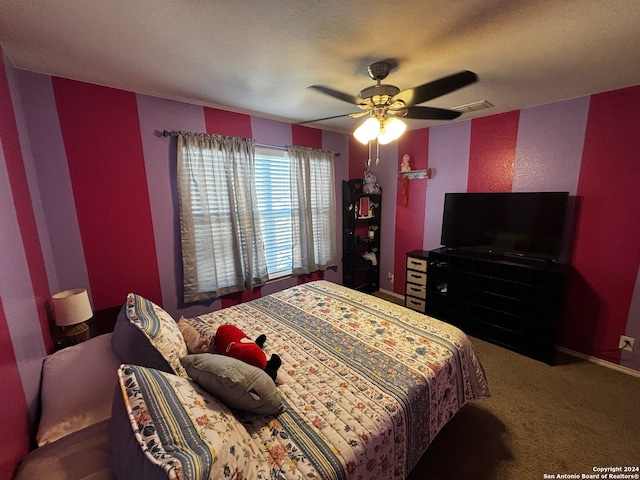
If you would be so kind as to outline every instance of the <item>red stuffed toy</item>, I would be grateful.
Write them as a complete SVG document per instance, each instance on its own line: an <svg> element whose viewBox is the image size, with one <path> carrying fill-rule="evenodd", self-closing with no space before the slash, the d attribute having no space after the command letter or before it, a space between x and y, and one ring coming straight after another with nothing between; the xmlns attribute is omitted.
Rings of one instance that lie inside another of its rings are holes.
<svg viewBox="0 0 640 480"><path fill-rule="evenodd" d="M277 371L281 364L281 359L277 354L273 354L268 362L266 356L262 348L266 340L266 335L261 335L254 341L249 338L242 330L235 326L230 324L225 324L218 327L215 337L215 341L218 352L221 354L232 357L259 368L263 370L275 381L277 375Z"/></svg>

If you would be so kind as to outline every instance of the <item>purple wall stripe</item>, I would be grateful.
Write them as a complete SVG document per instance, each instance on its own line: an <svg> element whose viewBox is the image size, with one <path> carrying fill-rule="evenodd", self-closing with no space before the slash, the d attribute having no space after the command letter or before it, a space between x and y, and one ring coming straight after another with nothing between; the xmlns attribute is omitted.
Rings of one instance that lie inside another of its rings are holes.
<svg viewBox="0 0 640 480"><path fill-rule="evenodd" d="M334 152L341 154L334 159L335 181L336 203L336 229L338 253L338 265L336 269L330 269L326 271L324 277L326 280L341 284L342 282L342 239L341 235L342 215L342 210L341 206L342 198L341 190L342 180L348 178L349 164L349 140L347 136L334 132L322 131L322 148ZM262 294L267 294L264 290Z"/></svg>
<svg viewBox="0 0 640 480"><path fill-rule="evenodd" d="M590 97L583 97L527 109L521 111L516 150L513 184L513 191L569 191L573 196L577 192L579 173L580 171Z"/></svg>
<svg viewBox="0 0 640 480"><path fill-rule="evenodd" d="M141 137L150 201L153 229L157 252L157 259L161 288L163 308L174 317L198 315L218 308L210 303L206 305L193 305L187 308L182 308L182 270L180 242L179 218L177 209L177 191L176 172L177 160L176 149L177 141L176 137L158 137L155 131L170 130L181 130L195 132L206 132L203 107L142 95L136 95Z"/></svg>
<svg viewBox="0 0 640 480"><path fill-rule="evenodd" d="M34 160L39 152L33 150L29 133L31 127L27 121L29 115L24 108L32 99L31 95L23 95L24 85L21 76L27 72L13 69L7 76L8 85L13 99L14 116L18 133L22 160L27 180L30 198L34 216L46 274L49 290L57 288L58 282L55 262L53 258L42 198L40 192L37 169Z"/></svg>
<svg viewBox="0 0 640 480"><path fill-rule="evenodd" d="M394 285L388 281L387 272L394 272L395 263L396 237L395 225L396 221L396 205L399 165L398 161L399 151L399 142L392 142L391 144L381 145L379 154L380 158L380 164L375 166L375 158L373 158L371 167L375 174L382 189L382 206L380 249L382 253L380 257L380 288L390 291L394 291ZM375 149L372 149L372 155L375 155ZM342 242L341 234L338 241ZM341 202L341 193L338 194ZM364 170L360 175L364 175Z"/></svg>
<svg viewBox="0 0 640 480"><path fill-rule="evenodd" d="M26 117L28 131L38 133L30 135L31 149L36 163L38 187L45 219L40 225L40 231L46 224L47 239L41 234L43 250L49 249L55 267L51 267L47 264L51 292L80 287L87 288L90 294L90 286L85 259L64 145L58 119L51 77L22 71L19 75L23 96L23 104Z"/></svg>
<svg viewBox="0 0 640 480"><path fill-rule="evenodd" d="M467 188L470 148L471 121L464 121L430 128L429 157L429 167L434 169L434 176L431 180L427 180L426 206L424 222L424 232L423 249L427 250L438 248L441 244L440 242L444 201L444 194L448 192L465 192Z"/></svg>
<svg viewBox="0 0 640 480"><path fill-rule="evenodd" d="M29 410L29 419L34 420L37 406L35 402L38 396L42 360L47 353L39 320L39 315L28 264L14 203L9 175L1 139L0 140L0 209L0 222L2 226L0 238L0 252L3 272L11 272L11 275L0 275L0 292L19 374Z"/></svg>
<svg viewBox="0 0 640 480"><path fill-rule="evenodd" d="M251 116L251 126L253 137L256 143L260 143L277 146L286 146L292 144L292 133L291 124L259 117Z"/></svg>

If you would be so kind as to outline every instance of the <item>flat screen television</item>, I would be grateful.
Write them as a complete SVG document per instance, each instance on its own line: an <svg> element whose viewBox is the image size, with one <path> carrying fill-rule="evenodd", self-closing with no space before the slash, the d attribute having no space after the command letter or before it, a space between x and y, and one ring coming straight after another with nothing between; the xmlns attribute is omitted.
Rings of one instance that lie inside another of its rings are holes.
<svg viewBox="0 0 640 480"><path fill-rule="evenodd" d="M560 261L563 244L565 225L569 196L568 192L542 192L478 193L469 192L465 193L445 193L441 243L446 247L484 252L502 255L509 255L555 261Z"/></svg>

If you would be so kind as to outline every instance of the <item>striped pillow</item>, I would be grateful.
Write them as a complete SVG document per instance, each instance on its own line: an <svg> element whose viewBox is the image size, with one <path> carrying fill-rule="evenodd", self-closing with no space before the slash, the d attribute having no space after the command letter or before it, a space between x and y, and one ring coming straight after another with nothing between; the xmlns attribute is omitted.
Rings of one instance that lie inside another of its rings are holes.
<svg viewBox="0 0 640 480"><path fill-rule="evenodd" d="M188 377L179 359L189 353L183 336L175 320L159 306L148 300L134 293L130 293L116 323L112 338L112 348L123 363L131 363L158 369L185 377Z"/></svg>
<svg viewBox="0 0 640 480"><path fill-rule="evenodd" d="M153 369L131 365L122 365L118 371L121 394L117 394L114 400L114 413L111 426L111 443L115 446L111 459L113 473L118 478L169 478L210 479L233 478L271 478L267 461L244 427L224 405L198 387L193 381Z"/></svg>

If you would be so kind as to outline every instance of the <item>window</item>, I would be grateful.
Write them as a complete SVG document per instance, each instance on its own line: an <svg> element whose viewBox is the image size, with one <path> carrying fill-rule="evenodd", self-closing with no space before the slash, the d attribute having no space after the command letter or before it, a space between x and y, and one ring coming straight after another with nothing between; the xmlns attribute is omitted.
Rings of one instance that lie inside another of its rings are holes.
<svg viewBox="0 0 640 480"><path fill-rule="evenodd" d="M327 268L336 264L337 257L335 215L335 196L333 155L302 147L291 147L288 151L265 147L255 147L256 191L269 280L288 275L306 273Z"/></svg>
<svg viewBox="0 0 640 480"><path fill-rule="evenodd" d="M216 297L262 284L268 280L325 269L337 264L334 162L333 153L302 147L290 147L286 150L275 148L255 147L253 140L214 135L181 133L178 140L178 176L185 303Z"/></svg>
<svg viewBox="0 0 640 480"><path fill-rule="evenodd" d="M290 172L291 172L289 156L286 151L272 148L256 147L255 154L256 189L260 222L263 236L268 275L269 279L273 279L291 274L293 270L293 245L292 208Z"/></svg>

